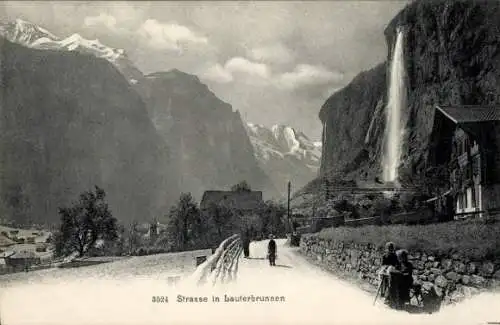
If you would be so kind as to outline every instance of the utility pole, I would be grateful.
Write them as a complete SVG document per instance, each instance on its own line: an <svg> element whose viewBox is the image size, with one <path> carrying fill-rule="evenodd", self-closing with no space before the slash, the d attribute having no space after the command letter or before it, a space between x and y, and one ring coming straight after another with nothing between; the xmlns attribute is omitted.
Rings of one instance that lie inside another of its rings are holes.
<svg viewBox="0 0 500 325"><path fill-rule="evenodd" d="M291 183L289 180L288 185L288 193L287 208L287 212L288 220L292 231L293 233L293 226L291 222L290 208L290 204L291 188Z"/></svg>

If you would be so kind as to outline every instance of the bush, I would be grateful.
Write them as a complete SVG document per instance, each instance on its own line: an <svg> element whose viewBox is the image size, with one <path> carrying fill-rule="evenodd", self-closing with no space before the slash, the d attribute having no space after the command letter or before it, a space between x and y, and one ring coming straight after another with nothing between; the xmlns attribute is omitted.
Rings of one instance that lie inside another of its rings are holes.
<svg viewBox="0 0 500 325"><path fill-rule="evenodd" d="M443 255L455 254L473 260L500 259L500 222L487 223L481 220L471 220L469 221L456 221L438 224L409 226L403 225L375 226L365 226L356 228L342 227L324 229L314 236L336 242L363 244L371 244L381 249L387 241L394 241L398 247L407 249L411 251L424 251L438 256Z"/></svg>

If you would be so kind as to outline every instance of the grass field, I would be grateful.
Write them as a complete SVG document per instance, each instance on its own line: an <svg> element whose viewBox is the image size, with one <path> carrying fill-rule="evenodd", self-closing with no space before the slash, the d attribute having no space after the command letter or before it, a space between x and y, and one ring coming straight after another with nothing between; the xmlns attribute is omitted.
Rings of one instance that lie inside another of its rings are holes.
<svg viewBox="0 0 500 325"><path fill-rule="evenodd" d="M438 255L457 254L465 258L473 260L500 260L500 222L487 223L481 220L471 220L469 221L457 221L437 224L409 226L403 225L379 226L366 226L354 228L348 227L331 228L325 229L313 236L338 242L365 244L371 244L381 248L388 241L395 242L397 246L413 251L421 250Z"/></svg>

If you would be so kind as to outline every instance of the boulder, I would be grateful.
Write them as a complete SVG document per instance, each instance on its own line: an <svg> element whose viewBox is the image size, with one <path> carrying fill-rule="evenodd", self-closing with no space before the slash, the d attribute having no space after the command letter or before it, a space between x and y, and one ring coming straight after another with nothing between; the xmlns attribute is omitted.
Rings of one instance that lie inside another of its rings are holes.
<svg viewBox="0 0 500 325"><path fill-rule="evenodd" d="M485 278L481 276L476 275L472 275L471 278L471 284L475 286L476 287L483 287L486 282Z"/></svg>
<svg viewBox="0 0 500 325"><path fill-rule="evenodd" d="M442 275L438 275L434 281L435 285L441 288L445 288L447 286L449 281Z"/></svg>
<svg viewBox="0 0 500 325"><path fill-rule="evenodd" d="M457 261L456 263L455 261L453 268L456 271L454 272L460 273L462 274L466 272L467 268L466 265L462 262L461 261Z"/></svg>
<svg viewBox="0 0 500 325"><path fill-rule="evenodd" d="M460 275L457 273L452 271L447 273L446 274L446 278L451 281L456 282L460 279Z"/></svg>
<svg viewBox="0 0 500 325"><path fill-rule="evenodd" d="M453 265L453 261L449 259L445 259L441 262L442 268L446 271L451 270L451 269Z"/></svg>
<svg viewBox="0 0 500 325"><path fill-rule="evenodd" d="M485 262L481 265L480 274L484 276L491 276L493 273L495 269L495 265L492 262L488 261L486 262Z"/></svg>
<svg viewBox="0 0 500 325"><path fill-rule="evenodd" d="M471 262L467 264L467 273L471 274L475 274L477 272L478 266L476 262Z"/></svg>

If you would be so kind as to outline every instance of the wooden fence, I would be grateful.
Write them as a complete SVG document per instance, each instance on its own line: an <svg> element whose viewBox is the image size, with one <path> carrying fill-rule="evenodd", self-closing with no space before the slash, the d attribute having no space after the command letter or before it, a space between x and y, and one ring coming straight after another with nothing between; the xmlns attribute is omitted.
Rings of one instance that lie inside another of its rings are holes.
<svg viewBox="0 0 500 325"><path fill-rule="evenodd" d="M239 258L242 252L242 245L240 235L233 235L223 241L215 251L208 259L198 266L192 276L192 280L199 285L210 283L215 286L218 283L226 283L235 280L237 276Z"/></svg>

